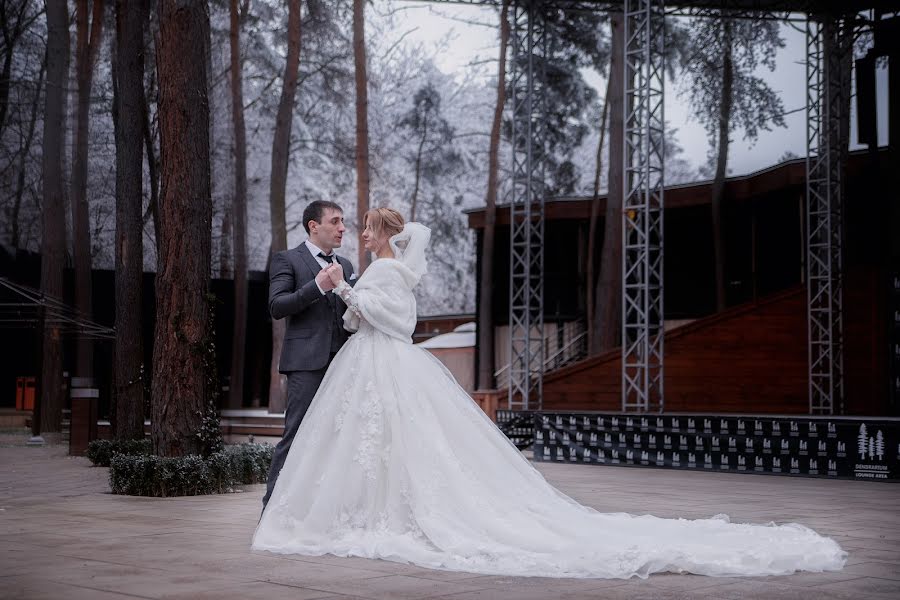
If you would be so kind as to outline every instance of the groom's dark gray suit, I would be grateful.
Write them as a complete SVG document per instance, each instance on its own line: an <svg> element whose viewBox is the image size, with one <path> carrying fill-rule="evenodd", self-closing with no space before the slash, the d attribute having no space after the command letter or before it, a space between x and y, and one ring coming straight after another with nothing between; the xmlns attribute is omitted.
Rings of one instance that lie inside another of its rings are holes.
<svg viewBox="0 0 900 600"><path fill-rule="evenodd" d="M342 317L346 307L340 297L330 291L323 295L314 278L323 268L312 254L309 247L304 243L293 249L277 253L273 256L270 267L269 309L273 319L287 318L285 337L278 370L288 376L288 385L284 433L273 454L263 505L267 503L299 426L315 395L331 360L348 338L348 333L342 328ZM345 281L355 283L352 264L345 258L332 254L343 268Z"/></svg>

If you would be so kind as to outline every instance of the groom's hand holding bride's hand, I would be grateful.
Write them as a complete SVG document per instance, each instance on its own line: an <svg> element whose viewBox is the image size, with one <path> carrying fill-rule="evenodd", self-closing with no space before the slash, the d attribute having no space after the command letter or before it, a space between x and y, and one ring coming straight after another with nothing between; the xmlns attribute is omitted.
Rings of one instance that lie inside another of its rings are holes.
<svg viewBox="0 0 900 600"><path fill-rule="evenodd" d="M321 269L315 278L318 285L323 292L327 292L333 290L336 284L330 275L330 271L334 268L334 265Z"/></svg>
<svg viewBox="0 0 900 600"><path fill-rule="evenodd" d="M343 269L341 265L337 261L325 269L325 271L330 279L331 287L334 288L344 280Z"/></svg>

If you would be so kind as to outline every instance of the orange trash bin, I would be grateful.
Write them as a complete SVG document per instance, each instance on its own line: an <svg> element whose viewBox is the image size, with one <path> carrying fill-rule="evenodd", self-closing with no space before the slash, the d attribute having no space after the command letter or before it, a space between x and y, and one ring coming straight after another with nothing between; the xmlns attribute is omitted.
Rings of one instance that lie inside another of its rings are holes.
<svg viewBox="0 0 900 600"><path fill-rule="evenodd" d="M20 376L16 380L16 410L23 411L32 411L34 408L35 392L35 377Z"/></svg>

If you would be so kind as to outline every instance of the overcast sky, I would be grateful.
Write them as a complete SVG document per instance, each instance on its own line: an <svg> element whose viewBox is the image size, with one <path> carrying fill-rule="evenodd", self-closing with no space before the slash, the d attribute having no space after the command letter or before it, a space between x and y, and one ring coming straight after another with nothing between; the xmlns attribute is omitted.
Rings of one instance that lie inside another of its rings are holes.
<svg viewBox="0 0 900 600"><path fill-rule="evenodd" d="M498 52L497 10L490 8L469 5L421 3L404 0L393 0L398 27L409 32L409 38L427 45L447 44L447 51L440 55L439 66L446 72L462 73L473 68L470 63L486 60L496 61ZM775 72L764 69L759 72L781 96L786 112L795 111L785 117L787 127L761 132L754 146L742 139L743 133L739 131L733 134L729 160L729 171L733 174L744 174L772 165L788 150L799 156L805 156L805 35L786 24L781 30L786 45L778 52ZM686 158L696 167L705 161L708 149L705 131L691 116L689 107L678 95L676 86L667 80L666 85L665 117L671 127L677 128L679 141L684 148ZM878 75L878 100L879 144L886 144L887 116L885 107L887 92L887 72L883 68ZM606 83L591 73L586 73L586 79L602 93ZM481 67L488 76L493 76L496 66L492 63ZM851 119L851 141L855 143L855 115ZM491 27L471 25L463 21L471 21L495 25Z"/></svg>

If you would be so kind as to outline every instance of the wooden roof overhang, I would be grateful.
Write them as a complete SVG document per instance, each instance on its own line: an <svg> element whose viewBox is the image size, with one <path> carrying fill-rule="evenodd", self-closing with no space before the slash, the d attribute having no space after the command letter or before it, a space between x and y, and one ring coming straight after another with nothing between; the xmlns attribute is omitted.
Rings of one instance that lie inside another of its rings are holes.
<svg viewBox="0 0 900 600"><path fill-rule="evenodd" d="M869 10L892 12L897 10L897 2L893 0L860 0L856 1L840 0L667 0L665 4L666 13L674 15L691 16L703 15L713 11L727 13L733 17L759 18L772 17L786 20L791 13L802 13L818 15L847 15ZM518 3L539 2L545 6L568 10L593 11L605 11L621 9L624 1L596 0L518 0ZM501 6L503 0L424 0L434 3L468 5Z"/></svg>
<svg viewBox="0 0 900 600"><path fill-rule="evenodd" d="M745 175L726 178L725 195L728 202L748 202L775 192L791 189L802 190L805 183L806 173L805 158L797 158ZM712 181L700 182L667 186L664 191L664 209L673 209L711 204ZM592 197L588 196L558 197L549 199L544 206L545 221L562 220L588 220L590 215ZM865 151L853 151L848 157L846 174L850 176L858 175L865 167L869 154ZM484 229L485 207L464 210L468 220L468 226L473 229ZM509 226L509 204L498 204L497 209L497 225ZM606 194L600 196L600 214L604 215L606 208ZM883 147L878 153L882 166L887 156Z"/></svg>
<svg viewBox="0 0 900 600"><path fill-rule="evenodd" d="M801 159L785 163L746 176L727 178L725 192L729 202L737 202L744 201L786 188L802 186L805 180L805 161ZM670 209L711 204L712 181L705 181L696 183L667 186L664 192L665 208ZM546 221L569 219L584 220L590 218L591 204L592 198L588 196L552 198L545 203L544 212ZM468 215L468 226L473 229L483 229L485 207L463 211ZM497 205L497 225L509 226L509 204ZM607 196L604 194L600 196L600 215L605 213Z"/></svg>

